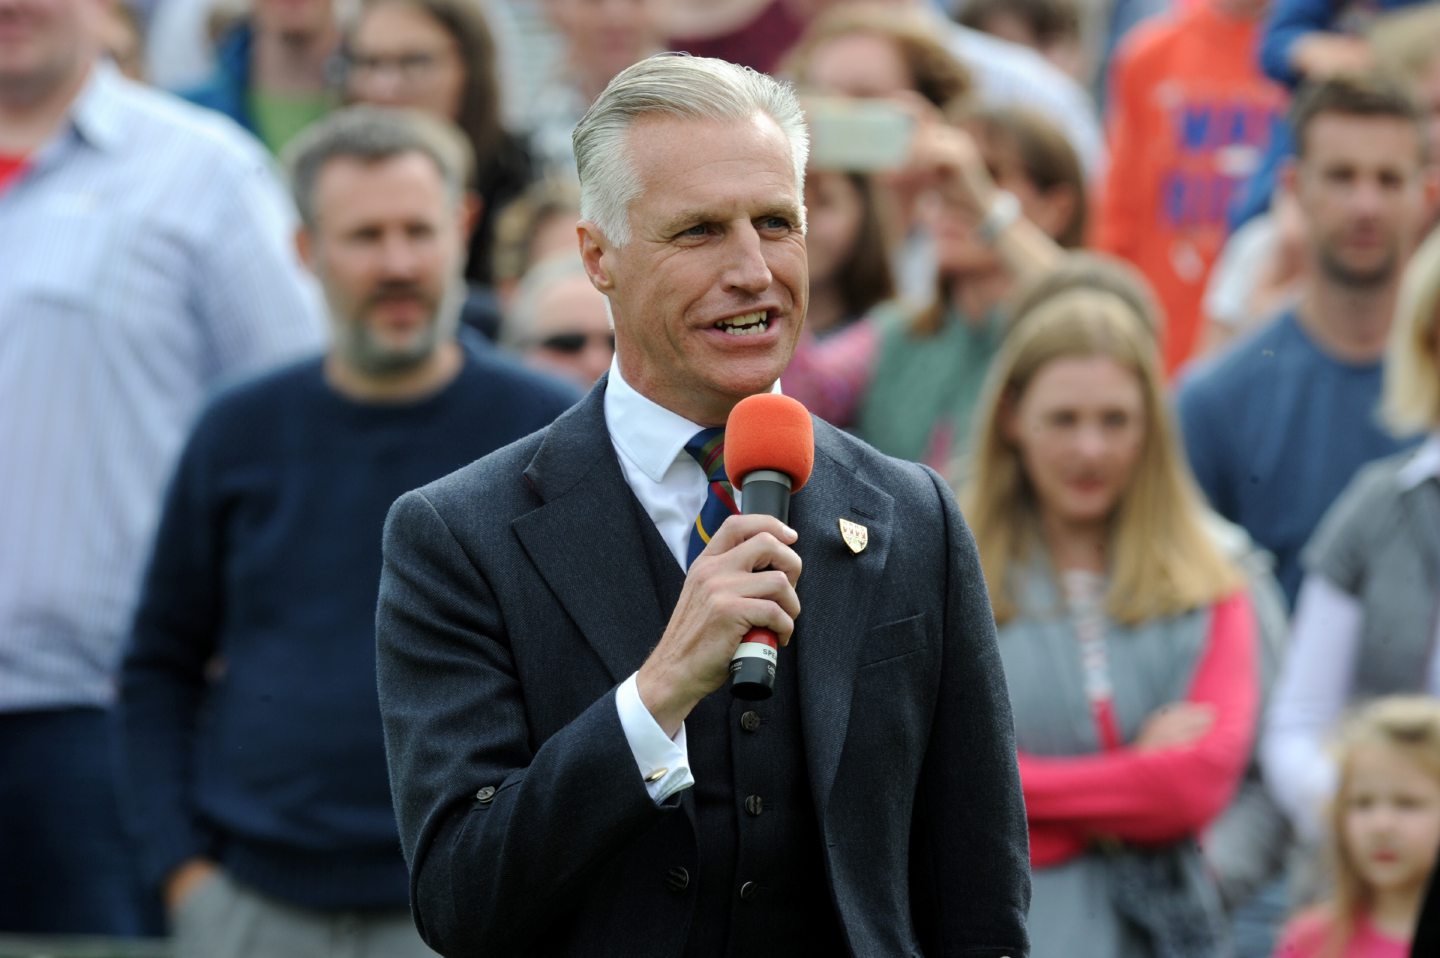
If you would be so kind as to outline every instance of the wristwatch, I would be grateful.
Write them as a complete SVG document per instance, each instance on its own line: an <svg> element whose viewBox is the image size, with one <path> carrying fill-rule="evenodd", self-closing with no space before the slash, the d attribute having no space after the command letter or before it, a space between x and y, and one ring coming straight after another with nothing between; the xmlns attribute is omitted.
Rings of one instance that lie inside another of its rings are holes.
<svg viewBox="0 0 1440 958"><path fill-rule="evenodd" d="M1002 233L1021 216L1020 202L1014 194L1004 190L997 190L984 216L978 226L978 234L983 243L992 246Z"/></svg>

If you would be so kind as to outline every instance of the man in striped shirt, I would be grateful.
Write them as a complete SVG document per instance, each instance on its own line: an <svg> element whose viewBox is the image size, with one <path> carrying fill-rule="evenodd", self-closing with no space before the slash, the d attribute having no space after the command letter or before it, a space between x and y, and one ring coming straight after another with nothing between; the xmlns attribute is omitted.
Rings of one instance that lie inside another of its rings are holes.
<svg viewBox="0 0 1440 958"><path fill-rule="evenodd" d="M107 0L0 0L0 863L0 932L142 934L157 931L153 911L139 892L133 858L121 835L110 771L109 711L115 661L130 618L162 491L188 427L204 396L222 379L320 345L320 315L288 243L294 215L260 148L229 121L132 84L99 59L96 29Z"/></svg>

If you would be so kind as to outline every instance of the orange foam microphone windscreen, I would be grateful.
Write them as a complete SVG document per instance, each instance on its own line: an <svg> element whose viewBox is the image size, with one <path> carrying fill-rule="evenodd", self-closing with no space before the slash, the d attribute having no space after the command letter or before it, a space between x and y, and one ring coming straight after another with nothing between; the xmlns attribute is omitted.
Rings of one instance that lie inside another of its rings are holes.
<svg viewBox="0 0 1440 958"><path fill-rule="evenodd" d="M810 414L798 400L780 394L766 393L746 397L732 409L727 422L724 444L724 456L727 475L736 487L741 487L746 476L757 470L774 470L790 477L792 494L804 486L810 476L814 460L814 442Z"/></svg>

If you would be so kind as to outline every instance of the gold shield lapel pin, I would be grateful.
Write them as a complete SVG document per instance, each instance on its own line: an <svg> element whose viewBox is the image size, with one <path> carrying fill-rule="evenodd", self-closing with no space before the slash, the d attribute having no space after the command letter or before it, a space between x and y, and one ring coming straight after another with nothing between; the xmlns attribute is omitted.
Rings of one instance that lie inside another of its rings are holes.
<svg viewBox="0 0 1440 958"><path fill-rule="evenodd" d="M868 529L864 526L840 517L838 521L843 541L852 553L857 555L865 549L868 543Z"/></svg>

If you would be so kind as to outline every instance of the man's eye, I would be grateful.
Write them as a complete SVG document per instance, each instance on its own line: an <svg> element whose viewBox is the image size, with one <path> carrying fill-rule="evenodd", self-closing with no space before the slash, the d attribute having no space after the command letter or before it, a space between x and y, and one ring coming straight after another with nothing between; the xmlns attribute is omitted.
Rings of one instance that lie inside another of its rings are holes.
<svg viewBox="0 0 1440 958"><path fill-rule="evenodd" d="M763 219L761 224L762 228L774 230L789 230L793 225L789 219L781 216L771 216Z"/></svg>
<svg viewBox="0 0 1440 958"><path fill-rule="evenodd" d="M682 237L701 237L707 235L710 229L709 224L698 224L681 231L678 235Z"/></svg>

